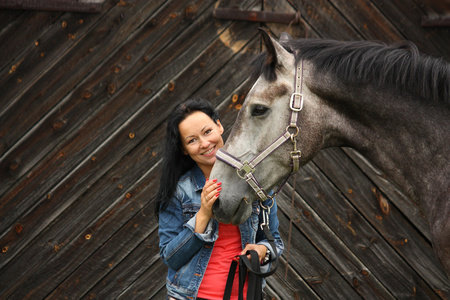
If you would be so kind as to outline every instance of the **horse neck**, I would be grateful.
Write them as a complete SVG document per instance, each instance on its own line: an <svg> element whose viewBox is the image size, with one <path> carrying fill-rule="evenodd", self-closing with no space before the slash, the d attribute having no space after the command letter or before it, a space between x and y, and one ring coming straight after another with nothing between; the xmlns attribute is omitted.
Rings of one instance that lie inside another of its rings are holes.
<svg viewBox="0 0 450 300"><path fill-rule="evenodd" d="M448 129L450 125L449 110L444 104L440 103L425 102L383 91L372 89L352 89L346 90L341 88L340 93L334 92L332 97L325 100L340 120L328 125L332 132L339 132L339 136L334 140L340 140L341 144L347 145L358 150L382 170L416 201L423 202L423 200L439 196L439 190L447 193L445 188L450 171L449 165L447 161L450 147L448 142L450 138Z"/></svg>

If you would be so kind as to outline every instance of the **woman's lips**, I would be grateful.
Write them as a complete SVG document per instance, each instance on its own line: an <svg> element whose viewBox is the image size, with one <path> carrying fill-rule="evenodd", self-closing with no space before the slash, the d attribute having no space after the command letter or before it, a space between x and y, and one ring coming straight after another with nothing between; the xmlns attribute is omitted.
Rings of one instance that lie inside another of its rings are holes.
<svg viewBox="0 0 450 300"><path fill-rule="evenodd" d="M215 147L215 146L213 147L207 151L202 154L202 155L207 156L209 156L214 153Z"/></svg>

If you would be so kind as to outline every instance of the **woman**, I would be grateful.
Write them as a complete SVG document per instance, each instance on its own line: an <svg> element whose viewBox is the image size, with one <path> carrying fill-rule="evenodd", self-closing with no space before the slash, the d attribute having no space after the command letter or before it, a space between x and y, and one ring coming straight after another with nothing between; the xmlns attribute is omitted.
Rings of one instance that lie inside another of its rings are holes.
<svg viewBox="0 0 450 300"><path fill-rule="evenodd" d="M253 204L253 213L247 221L238 226L219 223L213 218L212 207L214 203L220 196L221 184L217 179L208 179L212 168L216 160L216 151L224 145L222 137L224 130L217 112L208 101L201 99L190 99L177 106L169 116L167 125L166 146L163 159L160 186L157 196L155 212L159 219L160 256L169 267L166 285L169 299L222 299L230 264L233 258L250 250L256 250L261 262L266 262L261 270L266 271L270 266L269 262L275 259L275 254L262 231L258 230L261 221L259 203ZM271 231L276 241L278 256L283 251L283 245L278 230L277 207L275 202L270 212ZM237 273L233 287L232 299L237 299L238 292ZM270 206L272 199L263 204Z"/></svg>

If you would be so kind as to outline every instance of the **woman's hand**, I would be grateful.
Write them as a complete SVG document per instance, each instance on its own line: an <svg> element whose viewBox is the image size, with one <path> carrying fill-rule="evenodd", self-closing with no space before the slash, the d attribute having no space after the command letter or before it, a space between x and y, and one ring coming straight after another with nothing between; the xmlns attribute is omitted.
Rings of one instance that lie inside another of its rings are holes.
<svg viewBox="0 0 450 300"><path fill-rule="evenodd" d="M197 214L195 232L203 233L210 219L213 215L212 208L214 203L218 198L220 194L221 188L221 182L217 182L217 178L212 180L206 180L203 190L201 194L201 205L200 209Z"/></svg>
<svg viewBox="0 0 450 300"><path fill-rule="evenodd" d="M255 250L258 254L260 264L264 259L266 255L267 249L267 247L263 245L257 244L247 244L240 254L240 255L244 255L247 251L251 250ZM251 259L251 256L249 255L246 256L250 259Z"/></svg>
<svg viewBox="0 0 450 300"><path fill-rule="evenodd" d="M203 210L203 213L210 218L213 216L212 210L212 206L219 196L221 189L221 182L217 182L217 178L212 180L206 180L203 190L201 194L201 206L200 210Z"/></svg>

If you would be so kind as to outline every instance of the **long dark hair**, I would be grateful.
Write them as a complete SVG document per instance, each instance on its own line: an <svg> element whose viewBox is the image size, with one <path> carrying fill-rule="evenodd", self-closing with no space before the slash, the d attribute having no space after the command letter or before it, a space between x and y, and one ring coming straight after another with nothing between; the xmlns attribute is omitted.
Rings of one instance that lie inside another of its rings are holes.
<svg viewBox="0 0 450 300"><path fill-rule="evenodd" d="M160 212L167 208L175 192L179 178L194 166L195 162L189 156L184 154L180 138L179 128L178 125L187 117L198 110L208 115L216 124L219 119L219 114L209 101L201 98L192 98L185 101L176 106L167 119L167 125L165 141L165 148L163 156L159 190L156 196L155 205L155 214L158 219Z"/></svg>

